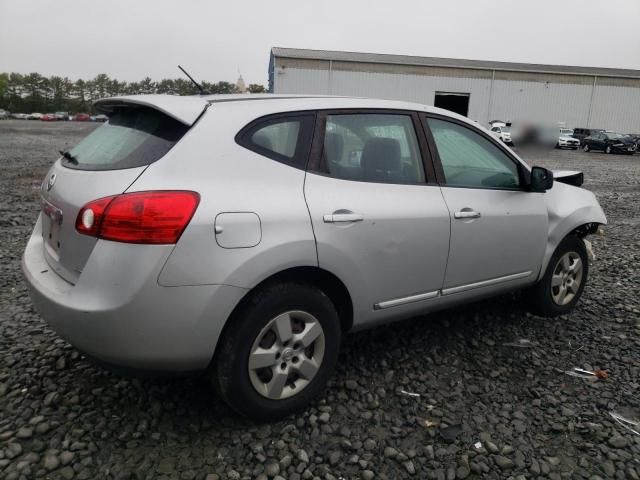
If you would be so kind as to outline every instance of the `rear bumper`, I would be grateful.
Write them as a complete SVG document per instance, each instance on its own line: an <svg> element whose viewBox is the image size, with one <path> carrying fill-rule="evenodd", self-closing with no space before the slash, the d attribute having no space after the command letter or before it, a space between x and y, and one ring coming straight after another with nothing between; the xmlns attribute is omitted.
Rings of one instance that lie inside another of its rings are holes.
<svg viewBox="0 0 640 480"><path fill-rule="evenodd" d="M223 285L208 285L173 287L163 287L157 284L158 275L174 246L166 245L133 245L99 240L76 284L68 283L50 268L44 257L41 230L41 223L39 219L22 258L22 267L35 307L41 315L60 336L85 353L105 363L133 369L160 371L192 371L206 368L211 359L224 324L235 306L246 293L245 289Z"/></svg>

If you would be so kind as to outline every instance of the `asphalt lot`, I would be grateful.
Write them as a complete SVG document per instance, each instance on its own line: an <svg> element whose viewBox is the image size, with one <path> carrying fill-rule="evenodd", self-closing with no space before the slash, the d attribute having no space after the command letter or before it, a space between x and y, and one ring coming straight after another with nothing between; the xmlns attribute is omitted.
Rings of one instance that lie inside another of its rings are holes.
<svg viewBox="0 0 640 480"><path fill-rule="evenodd" d="M272 424L255 424L235 416L214 396L201 378L134 380L120 377L94 366L52 332L33 310L20 270L20 257L38 213L38 188L58 150L68 148L94 128L94 124L6 121L0 121L0 404L0 478L221 479L260 478L318 479L425 478L441 479L486 478L609 478L640 479L640 437L618 424L610 413L640 422L640 153L632 157L556 150L527 155L529 163L557 169L584 170L587 187L595 192L609 219L605 236L592 238L596 257L583 298L574 313L553 321L532 316L523 311L516 294L348 336L344 344L337 371L324 395L306 412ZM573 367L607 370L609 379L590 381L564 374Z"/></svg>

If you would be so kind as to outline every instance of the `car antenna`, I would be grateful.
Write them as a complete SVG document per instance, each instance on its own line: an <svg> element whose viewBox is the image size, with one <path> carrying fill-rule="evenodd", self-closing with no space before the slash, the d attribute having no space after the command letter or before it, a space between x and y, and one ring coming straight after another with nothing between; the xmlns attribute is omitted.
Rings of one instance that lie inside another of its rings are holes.
<svg viewBox="0 0 640 480"><path fill-rule="evenodd" d="M178 67L189 79L192 83L196 86L200 93L200 95L207 95L210 93L206 91L205 91L200 84L193 79L189 74L182 66L178 65Z"/></svg>

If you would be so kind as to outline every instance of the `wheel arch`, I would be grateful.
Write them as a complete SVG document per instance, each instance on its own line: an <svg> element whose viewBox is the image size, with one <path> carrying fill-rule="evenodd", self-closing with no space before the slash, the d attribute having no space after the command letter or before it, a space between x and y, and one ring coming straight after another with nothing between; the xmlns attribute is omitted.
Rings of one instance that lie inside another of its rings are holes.
<svg viewBox="0 0 640 480"><path fill-rule="evenodd" d="M596 233L601 225L606 225L606 220L604 221L590 221L571 226L554 233L553 237L550 236L545 253L542 266L538 276L538 280L541 280L545 273L552 255L564 239L569 236L576 236L583 239L588 235Z"/></svg>
<svg viewBox="0 0 640 480"><path fill-rule="evenodd" d="M340 320L342 332L348 332L353 327L354 311L352 298L345 284L334 274L322 268L311 266L298 266L285 269L271 275L262 280L250 289L238 303L227 319L218 338L212 361L215 360L215 354L219 349L220 341L224 338L227 328L233 323L233 319L255 293L273 283L290 282L298 282L312 285L323 291L330 299L335 306Z"/></svg>

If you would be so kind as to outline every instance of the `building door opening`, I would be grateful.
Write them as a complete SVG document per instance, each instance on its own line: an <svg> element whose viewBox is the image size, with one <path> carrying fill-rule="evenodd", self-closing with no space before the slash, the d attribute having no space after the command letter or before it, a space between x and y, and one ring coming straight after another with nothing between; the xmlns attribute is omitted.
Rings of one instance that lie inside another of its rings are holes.
<svg viewBox="0 0 640 480"><path fill-rule="evenodd" d="M468 110L470 94L466 93L440 92L436 92L435 95L434 106L454 112L464 116L468 116Z"/></svg>

